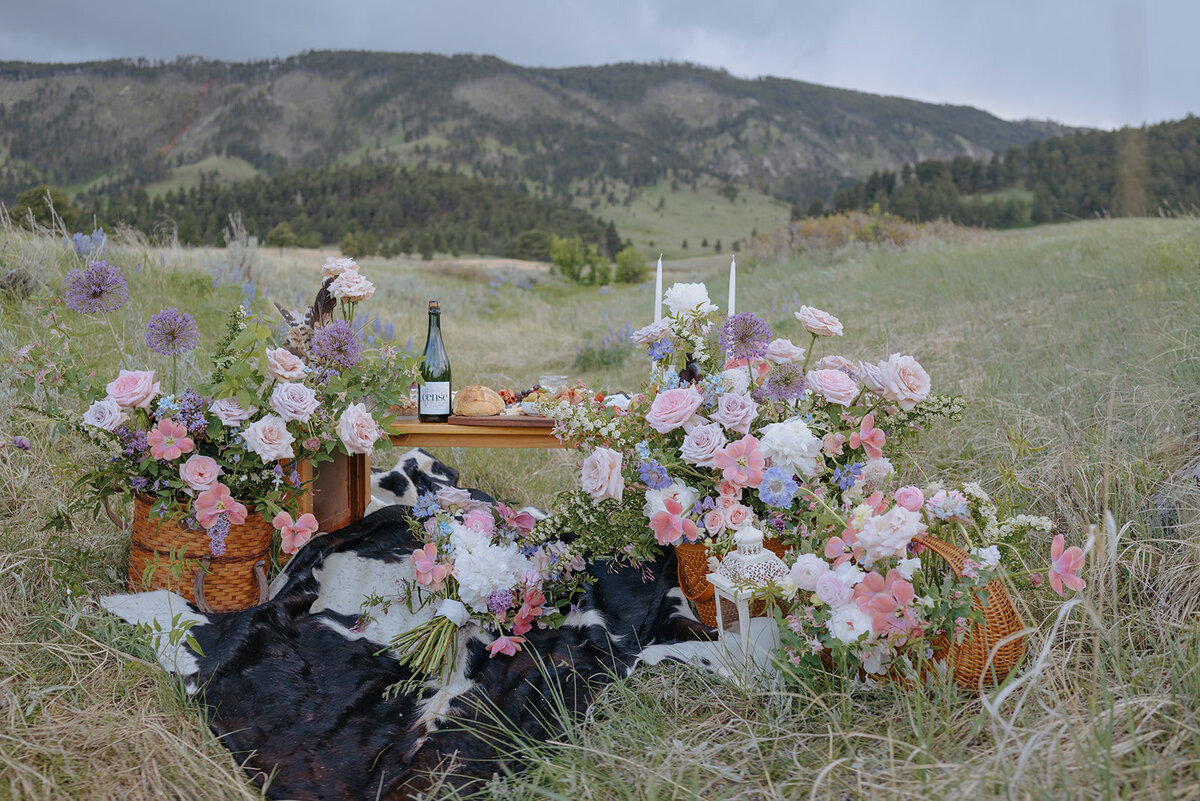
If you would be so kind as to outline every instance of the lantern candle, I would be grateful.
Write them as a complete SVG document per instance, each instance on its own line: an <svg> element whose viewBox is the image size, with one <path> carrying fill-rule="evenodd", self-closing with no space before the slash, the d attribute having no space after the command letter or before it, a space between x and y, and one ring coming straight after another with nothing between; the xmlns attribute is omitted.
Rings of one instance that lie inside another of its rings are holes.
<svg viewBox="0 0 1200 801"><path fill-rule="evenodd" d="M729 280L728 316L733 316L735 313L736 275L736 263L735 256L731 256L731 262Z"/></svg>
<svg viewBox="0 0 1200 801"><path fill-rule="evenodd" d="M655 298L654 321L656 323L660 321L662 317L662 254L658 257L655 287Z"/></svg>

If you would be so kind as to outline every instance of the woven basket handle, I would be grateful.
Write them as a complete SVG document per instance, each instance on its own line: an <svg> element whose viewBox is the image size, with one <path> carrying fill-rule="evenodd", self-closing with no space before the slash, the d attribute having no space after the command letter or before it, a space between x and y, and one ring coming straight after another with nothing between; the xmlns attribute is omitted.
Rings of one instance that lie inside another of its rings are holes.
<svg viewBox="0 0 1200 801"><path fill-rule="evenodd" d="M694 595L689 593L686 576L683 566L682 560L677 560L677 576L680 589L686 599L694 603L704 602L713 597L715 591L713 585L707 581L703 582L704 586L701 591Z"/></svg>
<svg viewBox="0 0 1200 801"><path fill-rule="evenodd" d="M204 595L204 586L205 576L209 570L211 563L211 557L206 555L201 560L201 569L197 571L194 586L194 596L196 605L202 613L214 613ZM258 606L266 603L268 596L268 583L265 565L266 559L260 559L253 565L253 570L258 586Z"/></svg>

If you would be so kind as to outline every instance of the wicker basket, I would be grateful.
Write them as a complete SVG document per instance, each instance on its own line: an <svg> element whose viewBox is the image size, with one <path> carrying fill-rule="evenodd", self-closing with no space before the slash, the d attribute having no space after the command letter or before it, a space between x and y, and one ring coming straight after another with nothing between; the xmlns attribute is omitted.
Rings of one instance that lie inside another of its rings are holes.
<svg viewBox="0 0 1200 801"><path fill-rule="evenodd" d="M702 542L674 545L677 562L677 574L680 587L684 595L693 605L701 622L711 627L715 627L717 623L715 591L712 584L707 581L709 550ZM764 539L763 545L781 558L786 550L782 542L777 538ZM755 605L754 614L763 614L763 601Z"/></svg>
<svg viewBox="0 0 1200 801"><path fill-rule="evenodd" d="M158 589L169 589L182 595L204 612L231 612L264 603L267 598L267 566L274 535L273 527L249 508L245 524L231 527L226 539L226 553L222 556L211 555L209 537L205 531L183 528L180 521L150 517L152 498L139 496L135 499L128 578L129 589L134 592Z"/></svg>
<svg viewBox="0 0 1200 801"><path fill-rule="evenodd" d="M963 688L974 689L996 685L1006 677L1024 655L1026 649L1025 636L1013 636L1025 628L1010 598L1000 580L992 580L986 585L987 601L976 598L972 606L983 614L984 622L973 624L961 643L934 642L934 661L945 660L953 672L954 681ZM956 575L961 577L963 564L968 554L956 546L926 535L918 535L913 541L924 546L947 562Z"/></svg>

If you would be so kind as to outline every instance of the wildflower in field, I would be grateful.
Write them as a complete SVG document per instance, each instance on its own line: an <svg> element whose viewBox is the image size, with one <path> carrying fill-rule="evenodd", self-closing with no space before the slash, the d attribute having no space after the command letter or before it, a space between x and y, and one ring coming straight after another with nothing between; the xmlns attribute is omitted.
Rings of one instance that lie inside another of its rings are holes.
<svg viewBox="0 0 1200 801"><path fill-rule="evenodd" d="M771 333L766 322L751 312L734 314L726 320L719 335L719 346L729 359L756 359L764 357L771 338Z"/></svg>
<svg viewBox="0 0 1200 801"><path fill-rule="evenodd" d="M295 521L287 511L281 511L273 519L272 524L281 533L281 550L288 554L294 554L316 534L319 525L315 516L310 513L303 514Z"/></svg>
<svg viewBox="0 0 1200 801"><path fill-rule="evenodd" d="M77 312L90 315L109 313L122 308L129 300L128 284L120 268L103 261L92 261L88 268L82 270L76 269L70 271L67 276L66 306Z"/></svg>
<svg viewBox="0 0 1200 801"><path fill-rule="evenodd" d="M31 444L27 438L18 435L12 438L12 445L22 451L29 451L31 448Z"/></svg>
<svg viewBox="0 0 1200 801"><path fill-rule="evenodd" d="M145 334L147 345L155 352L165 356L178 356L193 350L199 342L199 331L195 319L188 313L179 311L173 307L169 307L150 317Z"/></svg>
<svg viewBox="0 0 1200 801"><path fill-rule="evenodd" d="M313 336L309 352L317 361L345 370L351 369L361 361L361 348L356 335L348 321L340 320L316 330Z"/></svg>
<svg viewBox="0 0 1200 801"><path fill-rule="evenodd" d="M178 458L184 453L191 452L194 448L194 441L188 435L186 427L168 418L161 420L150 430L146 436L147 443L150 447L151 458L163 460L173 460Z"/></svg>
<svg viewBox="0 0 1200 801"><path fill-rule="evenodd" d="M1085 587L1085 582L1076 574L1083 565L1085 559L1082 551L1078 546L1073 546L1064 550L1064 536L1060 534L1053 539L1051 549L1051 566L1048 572L1048 579L1051 586L1058 595L1063 596L1063 583L1072 590L1079 591Z"/></svg>

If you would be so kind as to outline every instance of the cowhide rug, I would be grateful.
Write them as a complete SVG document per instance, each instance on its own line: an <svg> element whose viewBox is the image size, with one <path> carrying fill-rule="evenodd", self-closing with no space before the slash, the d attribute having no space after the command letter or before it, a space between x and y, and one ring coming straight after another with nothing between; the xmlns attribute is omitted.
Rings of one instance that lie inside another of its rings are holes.
<svg viewBox="0 0 1200 801"><path fill-rule="evenodd" d="M411 614L402 602L364 623L359 617L366 595L396 597L402 579L413 579L410 552L419 545L409 534L407 505L420 493L457 484L458 473L421 450L405 453L394 470L374 476L376 500L394 502L349 527L312 539L273 582L271 599L262 606L229 614L202 614L178 595L163 591L105 597L102 606L131 623L154 623L169 631L173 618L194 623L190 630L202 653L158 635L154 643L163 667L183 678L185 689L206 707L211 728L270 797L306 799L404 799L429 788L434 776L452 765L451 783L464 784L489 777L499 770L494 720L505 719L527 736L546 740L560 734L562 716L545 714L556 697L572 717L584 713L600 688L630 673L639 662L692 661L715 669L720 658L710 630L695 619L678 587L673 553L653 564L648 581L639 571L591 567L596 579L561 629L530 631L525 650L514 657L489 657L485 648L494 635L476 630L466 636L450 680L426 682L419 692L384 698L385 689L411 675L381 648L397 634L429 618L432 606Z"/></svg>

